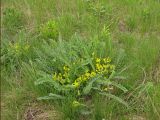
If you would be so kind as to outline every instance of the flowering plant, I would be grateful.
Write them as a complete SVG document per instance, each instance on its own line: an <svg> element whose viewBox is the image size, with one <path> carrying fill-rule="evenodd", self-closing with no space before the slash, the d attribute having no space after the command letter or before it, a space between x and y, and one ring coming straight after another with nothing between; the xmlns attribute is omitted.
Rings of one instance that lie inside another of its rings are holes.
<svg viewBox="0 0 160 120"><path fill-rule="evenodd" d="M63 72L57 73L56 71L53 75L53 80L57 82L59 84L65 88L69 86L77 92L77 96L83 95L84 94L88 94L90 93L92 88L94 87L98 87L98 89L107 91L108 87L109 86L97 84L93 85L94 83L94 82L98 81L97 79L101 77L105 77L103 78L108 79L110 75L114 72L115 68L115 67L112 63L111 65L111 60L108 56L108 58L100 58L94 57L92 58L93 66L91 67L89 67L88 64L84 66L87 68L79 75L75 75L72 80L70 73L71 74L69 66L63 66ZM75 62L72 64L76 65L77 63ZM87 85L91 86L88 89Z"/></svg>
<svg viewBox="0 0 160 120"><path fill-rule="evenodd" d="M105 49L110 47L107 46L107 42L94 40L91 42L86 43L81 40L77 37L70 41L58 41L54 43L54 46L49 46L47 42L44 42L42 49L40 49L44 52L39 52L38 57L39 55L38 61L34 63L35 67L33 71L37 72L33 74L37 76L36 77L35 85L43 89L45 93L43 96L38 98L38 100L59 99L69 102L73 101L73 106L81 106L85 107L84 101L80 101L88 98L86 97L94 96L94 94L98 94L104 96L110 97L127 106L127 103L120 98L115 96L115 92L118 88L124 92L127 92L127 89L116 81L115 80L117 74L116 65L114 64L114 60L110 57L105 54L109 52ZM44 62L46 64L40 64ZM46 97L46 92L48 94Z"/></svg>
<svg viewBox="0 0 160 120"><path fill-rule="evenodd" d="M52 39L56 40L58 37L58 27L56 21L52 20L51 20L46 23L41 25L39 29L40 34L42 38L47 39Z"/></svg>

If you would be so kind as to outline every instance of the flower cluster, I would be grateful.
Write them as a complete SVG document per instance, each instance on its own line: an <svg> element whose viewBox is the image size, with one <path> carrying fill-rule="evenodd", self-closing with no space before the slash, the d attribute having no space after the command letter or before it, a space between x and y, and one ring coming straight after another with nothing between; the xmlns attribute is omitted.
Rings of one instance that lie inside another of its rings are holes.
<svg viewBox="0 0 160 120"><path fill-rule="evenodd" d="M30 45L26 44L27 45L22 45L18 43L14 43L14 44L10 42L9 44L10 48L9 50L12 50L15 54L19 54L18 55L26 52L30 49Z"/></svg>
<svg viewBox="0 0 160 120"><path fill-rule="evenodd" d="M107 58L94 58L95 66L96 70L95 68L95 71L91 70L93 71L88 71L83 74L76 79L72 85L76 88L77 88L83 83L84 83L92 78L94 78L97 74L104 75L104 77L108 77L110 74L115 68L115 66L111 64L110 65L111 59L109 57Z"/></svg>
<svg viewBox="0 0 160 120"><path fill-rule="evenodd" d="M88 81L94 78L98 75L100 75L106 78L108 78L112 72L115 68L115 66L111 64L111 59L109 57L105 58L100 58L94 57L94 55L92 55L93 57L93 62L95 69L88 68L88 70L82 74L78 76L77 75L74 79L69 77L71 73L70 72L70 68L67 66L63 66L63 72L61 73L57 73L55 72L53 76L53 80L55 80L62 84L63 85L69 85L73 86L73 88L77 89L78 93L76 94L80 95L81 89L82 88L85 86ZM73 63L76 64L76 62Z"/></svg>
<svg viewBox="0 0 160 120"><path fill-rule="evenodd" d="M106 73L106 74L110 72L115 69L115 66L110 64L111 60L109 57L107 58L101 58L103 59L99 58L96 58L96 62L95 60L96 64L96 71L97 73L102 74Z"/></svg>
<svg viewBox="0 0 160 120"><path fill-rule="evenodd" d="M58 81L62 84L69 83L70 82L69 79L69 72L70 70L68 66L63 66L63 70L64 70L63 74L61 73L57 73L55 72L53 76L53 80L57 80Z"/></svg>
<svg viewBox="0 0 160 120"><path fill-rule="evenodd" d="M77 88L83 83L92 78L96 76L96 72L92 71L91 72L87 72L76 79L72 85L76 88Z"/></svg>

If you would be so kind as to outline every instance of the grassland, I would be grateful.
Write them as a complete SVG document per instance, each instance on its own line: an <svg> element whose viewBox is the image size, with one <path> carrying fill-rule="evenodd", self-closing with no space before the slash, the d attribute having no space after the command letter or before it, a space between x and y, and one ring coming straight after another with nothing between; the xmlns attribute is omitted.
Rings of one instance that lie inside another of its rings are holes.
<svg viewBox="0 0 160 120"><path fill-rule="evenodd" d="M160 0L45 0L2 0L1 3L1 90L1 100L2 120L20 120L24 119L29 120L160 120Z"/></svg>

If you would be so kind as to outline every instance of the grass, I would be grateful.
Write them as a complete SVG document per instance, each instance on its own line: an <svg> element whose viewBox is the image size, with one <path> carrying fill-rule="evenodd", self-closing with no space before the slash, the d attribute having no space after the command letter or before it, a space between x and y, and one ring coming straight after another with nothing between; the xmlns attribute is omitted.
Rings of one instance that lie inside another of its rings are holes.
<svg viewBox="0 0 160 120"><path fill-rule="evenodd" d="M30 114L29 110L34 110L37 112L33 116L38 119L65 120L109 120L120 119L124 120L133 119L156 120L160 119L160 62L160 4L160 0L96 0L50 0L46 1L38 0L1 0L1 14L2 20L1 33L1 90L2 120L14 120L29 119ZM85 74L93 72L97 69L95 60L99 58L102 59L107 57L111 58L111 64L115 65L116 68L107 73L107 78L103 77L105 73L97 73L96 80L90 78L87 82L81 83L80 87L73 89L76 79L81 76L86 76ZM59 73L64 73L63 66L65 65L69 66L70 70L67 74L69 74L69 83L54 82L53 75L56 72L59 76ZM96 58L92 57L94 52Z"/></svg>

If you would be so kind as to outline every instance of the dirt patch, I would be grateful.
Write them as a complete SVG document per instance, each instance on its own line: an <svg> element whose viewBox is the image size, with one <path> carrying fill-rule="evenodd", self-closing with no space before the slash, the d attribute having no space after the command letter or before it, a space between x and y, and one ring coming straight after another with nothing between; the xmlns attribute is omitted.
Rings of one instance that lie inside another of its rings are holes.
<svg viewBox="0 0 160 120"><path fill-rule="evenodd" d="M37 116L42 113L42 111L37 109L30 108L26 111L25 116L25 120L34 120L36 117Z"/></svg>
<svg viewBox="0 0 160 120"><path fill-rule="evenodd" d="M126 32L127 31L127 27L125 21L124 20L120 20L118 24L118 27L121 32Z"/></svg>
<svg viewBox="0 0 160 120"><path fill-rule="evenodd" d="M37 103L33 103L29 105L26 109L24 113L24 120L60 120L60 113L59 115L58 111L55 110L53 106L39 104Z"/></svg>

